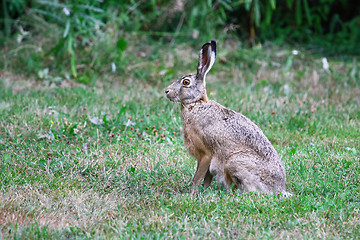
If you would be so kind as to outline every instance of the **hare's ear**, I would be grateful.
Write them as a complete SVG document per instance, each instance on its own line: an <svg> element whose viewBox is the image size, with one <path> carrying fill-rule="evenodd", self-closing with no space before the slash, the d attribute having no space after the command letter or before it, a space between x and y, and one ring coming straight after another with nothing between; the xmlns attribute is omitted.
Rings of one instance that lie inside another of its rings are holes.
<svg viewBox="0 0 360 240"><path fill-rule="evenodd" d="M197 72L197 79L198 79L203 81L205 86L205 77L208 72L209 72L215 61L216 57L216 42L215 40L211 40L211 41L203 45L200 51L199 62L198 61Z"/></svg>

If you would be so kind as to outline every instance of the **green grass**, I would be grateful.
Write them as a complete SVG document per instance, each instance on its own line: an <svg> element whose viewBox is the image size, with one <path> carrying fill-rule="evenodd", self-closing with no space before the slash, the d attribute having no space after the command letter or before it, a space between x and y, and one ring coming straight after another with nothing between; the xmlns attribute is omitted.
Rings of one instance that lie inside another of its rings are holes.
<svg viewBox="0 0 360 240"><path fill-rule="evenodd" d="M225 192L215 182L207 189L203 189L195 196L189 193L191 179L195 171L195 160L188 155L183 145L181 134L182 125L178 105L167 101L162 90L180 75L196 70L197 51L181 45L175 49L155 45L145 57L121 73L104 75L94 83L87 85L63 83L60 87L5 71L0 82L0 238L29 239L85 239L89 238L180 239L294 238L331 239L357 238L360 234L360 163L360 102L359 63L340 59L330 59L330 72L322 70L321 57L304 54L294 57L290 66L285 66L291 53L290 49L257 49L233 51L234 46L224 45L218 49L222 61L217 61L207 80L209 97L246 115L261 127L281 156L287 172L287 190L293 193L293 197L266 196L254 193ZM159 56L154 66L154 56Z"/></svg>

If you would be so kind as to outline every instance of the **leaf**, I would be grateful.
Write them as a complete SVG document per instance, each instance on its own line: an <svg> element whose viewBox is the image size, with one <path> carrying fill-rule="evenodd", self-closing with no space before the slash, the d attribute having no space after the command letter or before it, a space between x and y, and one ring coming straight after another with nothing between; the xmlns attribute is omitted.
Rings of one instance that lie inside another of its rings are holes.
<svg viewBox="0 0 360 240"><path fill-rule="evenodd" d="M276 8L276 0L269 0L270 4L272 9L275 10Z"/></svg>
<svg viewBox="0 0 360 240"><path fill-rule="evenodd" d="M125 39L124 38L121 38L117 41L117 45L116 43L118 53L120 54L126 49L127 45L127 43Z"/></svg>
<svg viewBox="0 0 360 240"><path fill-rule="evenodd" d="M53 130L51 130L52 133L54 137L54 139L58 139L58 137L55 131Z"/></svg>
<svg viewBox="0 0 360 240"><path fill-rule="evenodd" d="M258 84L258 85L263 86L265 86L269 84L269 81L265 79L265 80L260 81Z"/></svg>
<svg viewBox="0 0 360 240"><path fill-rule="evenodd" d="M229 11L232 11L232 7L227 3L225 1L221 1L221 5L226 9Z"/></svg>
<svg viewBox="0 0 360 240"><path fill-rule="evenodd" d="M291 10L292 8L292 7L294 0L286 0L287 5Z"/></svg>
<svg viewBox="0 0 360 240"><path fill-rule="evenodd" d="M221 8L219 9L222 19L226 20L226 14L224 8Z"/></svg>
<svg viewBox="0 0 360 240"><path fill-rule="evenodd" d="M270 4L267 4L266 9L266 13L264 17L264 21L265 25L270 25L272 16L273 9L271 8Z"/></svg>
<svg viewBox="0 0 360 240"><path fill-rule="evenodd" d="M130 167L126 170L130 173L134 173L136 169L134 169L136 168L132 166Z"/></svg>
<svg viewBox="0 0 360 240"><path fill-rule="evenodd" d="M246 10L246 11L250 11L252 0L245 0L244 6Z"/></svg>
<svg viewBox="0 0 360 240"><path fill-rule="evenodd" d="M260 11L260 7L259 0L253 0L255 1L254 4L254 11L255 25L258 27L260 24L260 17L261 19Z"/></svg>
<svg viewBox="0 0 360 240"><path fill-rule="evenodd" d="M123 106L119 112L117 116L118 116L118 118L125 113L126 109L126 106Z"/></svg>
<svg viewBox="0 0 360 240"><path fill-rule="evenodd" d="M67 50L69 52L70 56L71 71L73 75L76 79L77 76L76 67L76 58L75 53L73 49L73 37L70 35L68 35L68 39Z"/></svg>
<svg viewBox="0 0 360 240"><path fill-rule="evenodd" d="M81 75L83 76L79 76L77 79L78 81L82 83L87 84L90 82L89 78L85 75Z"/></svg>
<svg viewBox="0 0 360 240"><path fill-rule="evenodd" d="M302 21L302 16L301 1L299 0L297 1L297 5L295 11L295 16L297 25L301 25Z"/></svg>
<svg viewBox="0 0 360 240"><path fill-rule="evenodd" d="M107 115L105 113L103 116L103 121L105 125L106 128L108 125Z"/></svg>
<svg viewBox="0 0 360 240"><path fill-rule="evenodd" d="M99 8L89 5L85 5L79 4L78 6L81 10L81 8L84 9L95 12L99 13L103 13L104 11L103 9Z"/></svg>
<svg viewBox="0 0 360 240"><path fill-rule="evenodd" d="M126 106L123 106L120 110L117 115L116 120L114 120L112 124L116 124L124 113L126 112Z"/></svg>
<svg viewBox="0 0 360 240"><path fill-rule="evenodd" d="M63 34L63 38L66 38L69 32L70 28L70 20L67 20L66 23L65 29Z"/></svg>
<svg viewBox="0 0 360 240"><path fill-rule="evenodd" d="M74 53L72 54L71 55L71 71L73 75L76 79L77 76L76 65L76 58Z"/></svg>
<svg viewBox="0 0 360 240"><path fill-rule="evenodd" d="M52 54L52 53L56 56L58 55L61 49L63 49L66 39L65 38L61 38L60 40L55 47L52 48L48 53L48 54Z"/></svg>
<svg viewBox="0 0 360 240"><path fill-rule="evenodd" d="M312 20L309 7L308 2L308 0L303 0L304 4L304 9L308 23L310 24L308 25L312 25Z"/></svg>
<svg viewBox="0 0 360 240"><path fill-rule="evenodd" d="M286 71L289 71L292 66L292 56L289 56L286 61L285 67Z"/></svg>
<svg viewBox="0 0 360 240"><path fill-rule="evenodd" d="M291 156L295 155L296 151L296 148L292 148L290 151L290 156Z"/></svg>

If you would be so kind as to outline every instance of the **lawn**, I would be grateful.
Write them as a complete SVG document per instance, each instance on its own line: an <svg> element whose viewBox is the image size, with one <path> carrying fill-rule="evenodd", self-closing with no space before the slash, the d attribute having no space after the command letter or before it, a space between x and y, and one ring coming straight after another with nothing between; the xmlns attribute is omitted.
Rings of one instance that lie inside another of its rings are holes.
<svg viewBox="0 0 360 240"><path fill-rule="evenodd" d="M4 71L0 75L0 238L11 239L86 239L90 238L177 239L294 239L331 239L360 238L360 66L358 57L342 56L328 58L329 69L324 68L321 55L299 49L297 55L291 47L263 46L246 49L235 43L218 42L218 58L207 78L208 96L212 99L247 116L262 129L280 155L287 172L287 191L293 193L292 197L270 196L254 193L227 192L214 181L208 189L200 189L197 195L190 195L190 183L196 167L196 161L188 155L183 143L179 104L169 102L164 93L164 88L182 75L196 71L197 58L202 42L196 49L183 44L173 47L156 42L140 54L136 52L136 42L129 44L127 53L131 63L117 72L105 71L85 85L59 75L62 80L43 79L17 71Z"/></svg>

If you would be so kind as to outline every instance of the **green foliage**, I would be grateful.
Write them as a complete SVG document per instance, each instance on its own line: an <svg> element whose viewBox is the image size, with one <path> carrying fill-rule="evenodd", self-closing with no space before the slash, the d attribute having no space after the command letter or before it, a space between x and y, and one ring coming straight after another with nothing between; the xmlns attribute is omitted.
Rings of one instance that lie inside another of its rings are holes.
<svg viewBox="0 0 360 240"><path fill-rule="evenodd" d="M71 78L83 83L93 82L96 72L108 71L111 72L112 70L123 71L126 65L127 59L122 55L126 48L126 41L122 33L118 24L112 19L110 14L101 10L99 1L67 1L63 3L59 3L55 1L39 1L35 2L27 15L23 16L17 24L17 28L22 29L16 37L17 42L11 40L5 44L7 50L10 46L10 51L5 50L5 54L3 59L5 67L14 68L19 68L23 71L38 75L38 73L47 69L48 75L57 78L67 79ZM110 21L105 30L105 23L101 20Z"/></svg>
<svg viewBox="0 0 360 240"><path fill-rule="evenodd" d="M23 14L27 5L27 1L25 0L3 0L0 7L0 30L4 30L4 36L9 37L11 33L11 29L16 19L17 18Z"/></svg>
<svg viewBox="0 0 360 240"><path fill-rule="evenodd" d="M276 39L282 42L290 40L298 42L312 42L317 39L321 39L331 44L336 44L337 47L348 46L347 50L352 52L357 51L353 46L356 40L355 40L353 35L348 33L348 24L357 18L359 16L357 12L353 10L353 5L352 1L342 1L326 0L320 1L296 0L288 0L286 1L278 2L276 10L274 10L270 24L262 24L259 28L262 39ZM358 23L351 26L352 31L356 32L360 25ZM348 13L353 12L351 16ZM348 21L350 17L352 21Z"/></svg>
<svg viewBox="0 0 360 240"><path fill-rule="evenodd" d="M183 0L171 1L167 0L157 1L100 1L94 0L68 1L50 1L46 0L28 1L23 0L9 1L2 1L0 42L3 47L3 56L0 60L4 70L10 69L35 75L48 68L48 75L54 78L73 79L86 84L95 81L97 73L105 72L112 74L123 73L132 68L131 59L136 58L133 49L127 49L127 42L139 37L144 43L149 39L174 46L185 42L190 46L213 39L221 41L237 39L246 40L252 45L270 40L280 44L288 43L295 44L300 42L307 45L309 49L323 54L325 50L332 55L340 53L359 54L358 44L360 37L359 4L353 4L354 0L320 0L316 1L302 0L249 0L191 1ZM137 48L144 57L150 50L142 43ZM149 71L143 68L135 73L144 78L148 78ZM159 65L159 71L166 71L170 77L173 73L173 69ZM290 67L292 58L288 58Z"/></svg>
<svg viewBox="0 0 360 240"><path fill-rule="evenodd" d="M59 42L50 50L48 54L54 54L57 58L69 57L70 57L70 67L72 75L76 78L77 76L77 66L76 61L77 59L75 51L79 43L82 46L91 44L91 38L93 38L97 29L105 25L99 19L100 14L104 11L96 6L97 1L90 2L88 1L70 1L64 4L52 1L38 0L37 3L38 5L33 8L34 12L44 16L46 18L59 24L60 28L63 29L62 36L59 36Z"/></svg>

